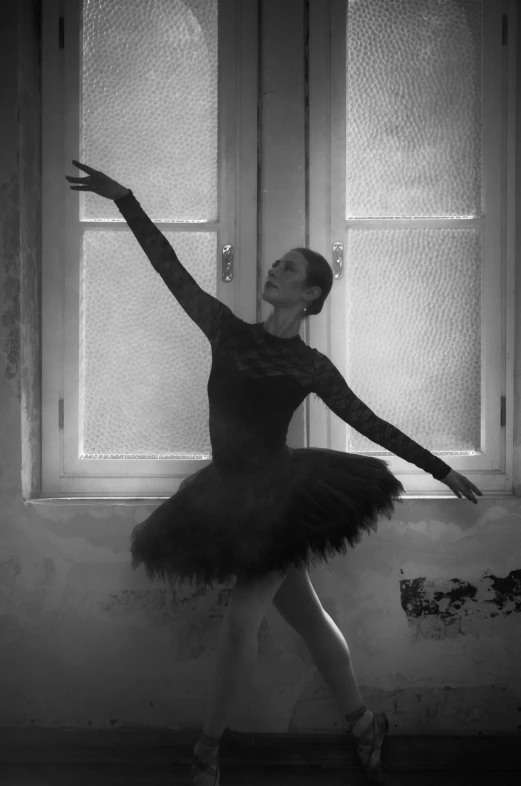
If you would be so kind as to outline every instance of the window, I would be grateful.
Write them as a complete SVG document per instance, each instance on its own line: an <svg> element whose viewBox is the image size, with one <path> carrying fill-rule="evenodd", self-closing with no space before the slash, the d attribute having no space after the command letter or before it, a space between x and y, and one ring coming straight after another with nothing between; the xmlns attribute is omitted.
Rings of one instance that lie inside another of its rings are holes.
<svg viewBox="0 0 521 786"><path fill-rule="evenodd" d="M330 356L356 394L377 414L458 470L469 475L483 490L509 490L513 432L511 421L505 429L504 401L513 399L513 370L506 362L506 341L512 335L512 300L505 288L506 276L512 275L514 232L512 217L513 169L512 89L514 60L507 40L508 2L461 0L438 3L404 0L386 4L376 0L332 0L330 17L320 3L310 4L310 246L318 250L338 248L332 293L324 313L310 322L310 343ZM310 444L383 457L411 494L447 493L443 484L354 431L317 401L310 399Z"/></svg>
<svg viewBox="0 0 521 786"><path fill-rule="evenodd" d="M206 384L212 358L207 338L189 318L149 262L114 202L89 192L71 191L64 174L85 175L72 166L72 158L102 171L132 190L148 216L157 224L197 282L248 321L255 321L256 232L237 230L236 226L255 227L256 205L250 200L247 208L240 199L256 176L255 166L241 164L256 153L256 4L210 0L159 0L128 3L123 0L54 0L44 3L43 68L43 383L43 496L139 496L172 494L183 478L211 459ZM231 246L233 257L223 251Z"/></svg>
<svg viewBox="0 0 521 786"><path fill-rule="evenodd" d="M72 158L98 168L131 189L199 283L247 321L256 321L259 257L265 267L273 263L257 254L257 117L259 35L255 0L166 0L127 3L122 0L43 0L43 56L42 497L170 497L183 478L210 460L206 388L211 356L207 340L186 315L145 256L114 202L70 190L64 174L77 174ZM391 3L374 0L309 0L309 45L296 43L308 57L308 119L282 131L294 145L308 143L307 227L298 243L284 227L277 253L305 243L325 255L335 271L334 287L321 314L308 320L308 342L329 356L358 396L378 414L470 478L484 491L511 493L513 430L515 75L516 4L509 0L395 0ZM307 445L382 456L411 495L451 495L443 484L347 427L318 400L307 397ZM260 159L282 146L272 116ZM282 209L304 205L303 189L291 183ZM280 21L265 8L265 37ZM228 281L225 246L233 248L233 277ZM269 115L270 92L260 96L262 114ZM274 188L259 199L277 203Z"/></svg>

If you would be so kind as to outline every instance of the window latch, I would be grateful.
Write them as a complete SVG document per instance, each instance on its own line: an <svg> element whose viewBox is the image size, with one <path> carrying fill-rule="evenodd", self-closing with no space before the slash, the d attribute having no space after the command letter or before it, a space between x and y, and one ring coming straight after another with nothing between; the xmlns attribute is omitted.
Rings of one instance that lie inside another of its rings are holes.
<svg viewBox="0 0 521 786"><path fill-rule="evenodd" d="M343 277L344 265L344 249L343 244L339 242L335 242L333 245L333 275L335 279L339 279Z"/></svg>
<svg viewBox="0 0 521 786"><path fill-rule="evenodd" d="M230 282L233 278L233 246L229 245L224 245L222 249L222 280L226 282Z"/></svg>

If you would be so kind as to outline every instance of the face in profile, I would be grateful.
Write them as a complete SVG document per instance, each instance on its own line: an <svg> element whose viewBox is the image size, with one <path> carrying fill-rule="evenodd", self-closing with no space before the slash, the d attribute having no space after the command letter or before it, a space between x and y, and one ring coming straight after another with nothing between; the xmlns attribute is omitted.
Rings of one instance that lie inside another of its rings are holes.
<svg viewBox="0 0 521 786"><path fill-rule="evenodd" d="M262 299L275 307L279 306L290 307L302 302L302 296L308 271L306 259L297 251L291 250L274 262L266 280L263 290ZM320 294L320 289L316 287L318 294Z"/></svg>

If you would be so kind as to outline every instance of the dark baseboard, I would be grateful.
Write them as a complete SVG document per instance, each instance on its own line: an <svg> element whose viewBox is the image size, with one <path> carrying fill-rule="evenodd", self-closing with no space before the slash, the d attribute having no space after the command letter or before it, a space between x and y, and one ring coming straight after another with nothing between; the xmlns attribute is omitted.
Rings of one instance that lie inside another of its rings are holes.
<svg viewBox="0 0 521 786"><path fill-rule="evenodd" d="M190 763L193 746L200 733L200 728L181 730L138 728L107 730L28 728L0 727L0 763L50 764L55 763L78 765L88 763L113 764L186 765ZM403 735L390 733L385 748L385 770L469 770L496 770L521 771L521 735ZM221 761L229 766L251 765L274 766L303 766L339 769L354 767L354 738L344 733L244 733L226 730L222 738L220 747Z"/></svg>

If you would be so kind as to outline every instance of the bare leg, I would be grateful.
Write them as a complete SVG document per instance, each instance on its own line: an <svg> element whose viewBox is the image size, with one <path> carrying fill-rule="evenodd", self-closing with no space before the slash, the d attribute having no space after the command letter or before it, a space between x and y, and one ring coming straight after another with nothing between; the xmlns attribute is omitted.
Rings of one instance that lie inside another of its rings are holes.
<svg viewBox="0 0 521 786"><path fill-rule="evenodd" d="M336 699L342 712L348 715L352 713L363 705L363 699L358 686L349 649L343 634L327 612L323 609L323 618L320 628L306 633L303 637L317 668L331 692Z"/></svg>
<svg viewBox="0 0 521 786"><path fill-rule="evenodd" d="M274 598L274 605L291 627L304 639L316 666L344 714L351 714L363 705L363 699L359 689L352 663L350 652L344 636L330 616L323 608L310 581L307 571L295 571L289 573Z"/></svg>
<svg viewBox="0 0 521 786"><path fill-rule="evenodd" d="M257 631L247 630L240 633L231 633L229 619L225 618L221 631L221 636L216 659L214 680L203 726L203 733L208 736L218 738L222 735L226 727L230 713L240 692L248 682L253 672L256 661L258 645L257 638Z"/></svg>
<svg viewBox="0 0 521 786"><path fill-rule="evenodd" d="M254 582L237 581L230 597L222 627L215 667L214 681L203 725L203 732L194 749L194 758L192 766L192 783L197 786L214 786L219 779L218 748L220 738L225 729L238 696L252 674L256 662L257 650L257 633L266 609L285 577L275 573L271 573L262 579Z"/></svg>
<svg viewBox="0 0 521 786"><path fill-rule="evenodd" d="M364 706L355 675L348 646L343 635L329 615L323 608L305 570L294 570L289 572L274 599L275 606L290 625L301 635L308 647L316 666L345 715L348 727L357 740L357 754L372 782L383 783L383 770L381 758L381 749L390 725L384 713L374 714Z"/></svg>
<svg viewBox="0 0 521 786"><path fill-rule="evenodd" d="M227 720L240 692L247 683L253 672L257 655L257 633L260 622L236 627L227 613L223 622L215 669L215 679L203 727L203 734L216 738L221 736L227 724ZM341 631L317 599L319 606L318 615L305 614L305 622L292 616L292 625L303 638L316 666L344 714L350 714L363 705L363 699L358 686L348 645ZM302 606L298 606L298 613L302 614Z"/></svg>

